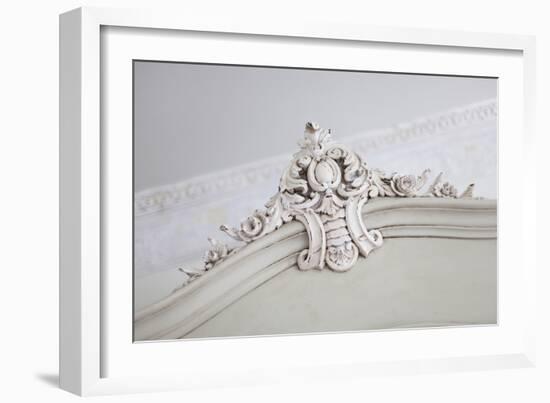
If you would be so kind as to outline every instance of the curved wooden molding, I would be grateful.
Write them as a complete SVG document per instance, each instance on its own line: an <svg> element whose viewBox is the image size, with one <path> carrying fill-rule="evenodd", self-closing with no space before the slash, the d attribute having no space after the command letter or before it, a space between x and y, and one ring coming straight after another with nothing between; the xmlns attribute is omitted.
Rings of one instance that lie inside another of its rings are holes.
<svg viewBox="0 0 550 403"><path fill-rule="evenodd" d="M209 270L188 285L177 290L166 298L137 313L135 317L135 340L175 339L183 337L252 290L285 270L298 267L300 257L309 246L309 240L306 227L299 221L290 221L274 231L247 244L235 252L231 253L217 264L215 270ZM366 224L365 232L377 227L383 239L402 238L429 237L455 239L496 239L496 201L491 200L416 197L418 198L377 198L362 206L361 217Z"/></svg>

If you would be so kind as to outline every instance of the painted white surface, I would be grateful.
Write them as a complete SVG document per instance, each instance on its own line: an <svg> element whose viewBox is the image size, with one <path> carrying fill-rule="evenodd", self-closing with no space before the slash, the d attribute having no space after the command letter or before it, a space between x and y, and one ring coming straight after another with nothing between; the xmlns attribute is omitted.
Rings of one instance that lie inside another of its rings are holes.
<svg viewBox="0 0 550 403"><path fill-rule="evenodd" d="M134 66L135 110L134 142L135 152L135 188L136 192L189 179L199 175L218 172L233 166L251 163L282 155L291 155L307 121L316 121L323 127L331 129L338 140L345 143L349 137L372 134L372 130L388 128L477 102L496 98L498 82L496 78L481 78L416 75L258 67L206 65L137 61ZM377 155L368 155L371 165L376 162ZM436 158L432 157L424 162L429 165Z"/></svg>
<svg viewBox="0 0 550 403"><path fill-rule="evenodd" d="M243 247L188 284L166 295L157 294L158 302L144 308L136 306L134 339L139 340L267 334L286 334L346 330L363 330L426 325L496 323L497 290L496 261L496 202L488 200L421 198L381 198L368 201L363 210L363 220L368 229L380 229L384 243L365 258L361 257L347 273L339 273L328 270L301 270L296 266L298 254L308 246L306 231L300 222L291 222Z"/></svg>
<svg viewBox="0 0 550 403"><path fill-rule="evenodd" d="M347 273L337 273L326 271L303 272L294 266L259 286L209 320L188 333L185 338L226 337L279 334L373 330L450 326L497 324L496 267L496 240L458 240L435 238L398 239L387 239L383 249L378 250L366 259L360 259L355 267Z"/></svg>
<svg viewBox="0 0 550 403"><path fill-rule="evenodd" d="M1 64L2 95L0 101L5 111L1 124L6 146L1 149L0 167L5 174L17 169L17 175L3 174L5 194L17 196L0 198L3 225L2 238L4 266L13 268L3 273L6 277L0 297L3 306L13 308L3 310L4 321L17 324L17 331L4 332L0 349L3 358L0 370L3 380L2 396L8 401L77 402L81 399L58 389L56 383L58 355L57 299L58 225L57 186L57 154L58 106L55 100L58 91L57 66L57 13L82 5L132 6L143 5L161 7L176 3L171 1L72 1L9 1L2 5L3 58L13 62ZM345 401L364 401L366 394L372 400L401 402L420 397L427 402L440 402L443 395L448 402L485 401L516 402L523 399L535 402L546 402L550 399L547 381L549 377L550 351L547 343L541 342L538 349L538 368L525 370L487 371L431 375L363 378L347 372L344 377L334 374L331 380L312 383L276 384L251 387L236 387L114 397L117 402L166 402L201 401L280 402L292 397L298 400L313 399L320 402ZM534 1L513 2L464 0L458 5L429 0L385 2L362 2L276 1L269 7L264 3L236 1L188 1L187 6L198 14L248 15L252 18L268 10L274 19L284 20L288 15L310 16L362 23L383 24L434 28L441 27L479 31L534 33L538 35L539 107L541 111L548 105L550 58L550 34L545 3ZM550 147L549 137L540 135L537 151L541 171L548 170L549 160L543 157ZM549 321L540 321L539 339L550 339ZM537 189L541 207L550 196L548 187L542 186ZM549 123L542 115L537 124L541 133L550 131ZM540 307L550 304L548 293L539 293ZM548 283L548 271L540 270L540 287ZM548 211L541 208L538 213L542 222L548 222ZM544 250L545 235L542 227L537 241ZM540 254L540 265L549 266L548 257ZM36 194L41 194L40 208L36 208ZM21 299L22 289L33 298ZM92 401L112 401L114 398L99 398ZM33 222L31 231L23 222ZM35 67L40 58L40 69Z"/></svg>

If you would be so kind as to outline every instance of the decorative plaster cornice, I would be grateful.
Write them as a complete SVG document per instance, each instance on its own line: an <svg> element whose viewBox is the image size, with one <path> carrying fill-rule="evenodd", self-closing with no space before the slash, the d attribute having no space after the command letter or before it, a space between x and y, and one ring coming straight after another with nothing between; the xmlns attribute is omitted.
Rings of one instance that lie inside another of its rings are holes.
<svg viewBox="0 0 550 403"><path fill-rule="evenodd" d="M180 206L198 203L214 195L218 196L225 193L234 192L262 182L281 172L282 159L278 157L273 159L260 161L255 163L245 165L220 172L204 175L172 185L164 186L143 191L136 194L134 203L136 216L145 215Z"/></svg>
<svg viewBox="0 0 550 403"><path fill-rule="evenodd" d="M259 184L278 176L287 162L287 156L281 156L245 165L228 170L205 175L175 184L151 189L135 193L135 215L139 216L153 213L171 208L201 203L215 196L235 192L253 185ZM454 130L477 126L488 121L493 122L497 117L498 111L496 99L460 107L438 115L417 119L412 122L400 124L390 128L366 132L351 138L346 141L355 152L366 154L399 144L404 144L438 134Z"/></svg>
<svg viewBox="0 0 550 403"><path fill-rule="evenodd" d="M438 175L426 191L422 191L428 179L429 170L425 170L421 175L397 174L388 175L377 169L372 169L350 148L332 141L330 130L321 129L316 123L307 123L303 140L299 143L300 148L284 171L280 180L278 192L267 202L264 209L256 211L235 228L222 225L220 229L235 240L249 243L275 231L285 223L295 220L301 222L307 230L309 246L298 255L297 264L301 270L328 268L333 271L344 272L352 268L360 255L366 258L371 251L382 246L384 238L378 229L367 229L362 214L362 208L370 199L384 197L404 198L417 197L460 198L472 197L473 183L459 195L453 185L442 181L442 174ZM212 240L212 248L205 254L203 267L198 269L180 269L189 276L187 282L196 279L235 252L222 243Z"/></svg>
<svg viewBox="0 0 550 403"><path fill-rule="evenodd" d="M363 133L346 140L356 152L363 153L371 152L377 150L426 138L435 135L471 127L476 127L487 122L494 122L498 116L498 105L496 99L493 99L471 104L458 108L453 109L440 114L418 118L413 121L399 124L394 127Z"/></svg>

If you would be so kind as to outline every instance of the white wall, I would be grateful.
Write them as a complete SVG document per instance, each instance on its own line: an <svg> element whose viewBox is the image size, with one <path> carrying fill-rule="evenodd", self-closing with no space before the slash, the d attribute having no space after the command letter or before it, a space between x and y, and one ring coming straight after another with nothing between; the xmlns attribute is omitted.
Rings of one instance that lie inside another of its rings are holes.
<svg viewBox="0 0 550 403"><path fill-rule="evenodd" d="M295 150L296 142L301 138L305 122L312 120L332 129L338 141L370 130L392 127L399 123L411 121L475 102L496 98L497 79L317 70L225 66L148 62L135 62L135 95L135 190L139 191L184 180L202 174L283 154L291 155Z"/></svg>
<svg viewBox="0 0 550 403"><path fill-rule="evenodd" d="M4 327L0 345L3 400L9 402L78 402L82 400L56 388L58 350L57 346L58 230L57 180L58 86L58 36L57 17L60 12L83 5L101 5L113 7L159 7L179 5L182 1L108 0L51 0L3 1L0 7L2 52L0 75L2 118L0 122L3 143L0 149L0 170L2 174L2 196L0 200L3 281L0 297ZM538 195L540 227L538 238L533 234L532 242L538 242L540 252L546 249L548 209L543 208L550 196L542 172L550 172L550 161L546 156L550 147L550 124L544 113L550 104L550 29L546 2L529 0L518 1L468 0L445 2L435 0L354 2L343 0L336 2L281 0L266 2L236 0L230 1L188 0L181 12L225 16L248 14L252 18L268 13L274 19L299 18L362 24L457 29L487 32L508 32L537 34L538 106L538 141L536 150L540 171L536 189L519 189ZM342 379L318 384L269 385L246 388L229 388L91 399L103 402L210 402L228 401L250 402L313 401L323 402L346 401L410 402L414 401L459 403L470 402L548 402L550 398L548 383L550 376L550 329L545 306L550 305L550 295L545 288L550 281L548 254L539 253L539 321L538 368L523 370L487 371L433 375ZM516 163L521 170L523 160ZM531 177L535 172L524 172Z"/></svg>

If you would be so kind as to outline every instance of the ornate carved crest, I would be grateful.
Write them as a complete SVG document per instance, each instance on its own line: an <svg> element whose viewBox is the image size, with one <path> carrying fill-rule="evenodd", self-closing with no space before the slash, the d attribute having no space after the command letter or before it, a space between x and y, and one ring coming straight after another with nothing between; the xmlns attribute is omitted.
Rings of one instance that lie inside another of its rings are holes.
<svg viewBox="0 0 550 403"><path fill-rule="evenodd" d="M442 181L442 174L438 175L426 192L420 193L428 178L429 170L425 170L420 176L395 174L387 175L376 169L372 169L354 152L343 145L332 142L330 130L321 129L317 123L307 123L303 139L299 144L300 148L284 171L279 184L279 191L268 201L263 210L257 210L236 228L223 225L219 228L233 239L249 243L274 231L287 222L296 220L304 224L309 237L309 247L300 253L296 264L302 270L329 268L337 272L344 272L352 268L360 256L367 257L370 252L383 244L382 234L376 229L368 230L362 216L362 207L371 199L379 197L440 197L455 198L472 197L473 183L459 197L453 185ZM189 275L190 280L195 279L232 253L225 245L211 240L213 248L206 253L204 268L197 270L181 270Z"/></svg>

